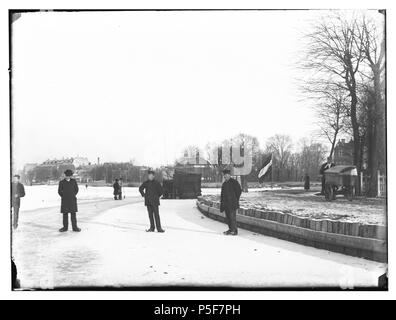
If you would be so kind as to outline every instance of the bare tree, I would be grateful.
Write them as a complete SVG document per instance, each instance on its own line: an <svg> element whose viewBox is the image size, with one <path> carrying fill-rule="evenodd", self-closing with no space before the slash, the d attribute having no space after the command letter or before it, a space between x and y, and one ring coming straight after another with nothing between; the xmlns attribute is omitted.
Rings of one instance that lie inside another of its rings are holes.
<svg viewBox="0 0 396 320"><path fill-rule="evenodd" d="M311 141L307 139L301 139L299 143L301 150L297 153L299 161L298 165L302 171L312 177L316 177L318 175L320 166L323 162L325 158L325 155L327 151L324 145L315 141Z"/></svg>
<svg viewBox="0 0 396 320"><path fill-rule="evenodd" d="M362 167L360 125L358 118L358 92L359 88L358 75L362 63L365 58L364 51L364 41L358 35L359 26L355 17L347 18L337 14L330 18L322 20L314 26L314 31L306 35L308 42L307 60L304 62L303 67L312 71L316 74L313 77L314 81L323 81L337 87L341 91L345 91L349 98L349 102L347 115L349 115L354 145L354 150L353 161L359 172Z"/></svg>
<svg viewBox="0 0 396 320"><path fill-rule="evenodd" d="M319 128L319 136L323 137L328 140L331 146L329 152L329 156L332 157L334 152L335 145L339 134L345 132L348 122L347 115L348 101L348 97L345 92L337 88L328 86L325 90L322 91L322 96L314 106L318 120L317 124Z"/></svg>
<svg viewBox="0 0 396 320"><path fill-rule="evenodd" d="M382 32L378 31L377 24L374 20L363 17L359 23L361 28L357 29L357 37L363 45L363 50L365 59L365 63L368 67L368 72L361 70L361 77L368 82L363 91L362 104L366 110L367 129L366 133L367 137L368 159L368 171L370 179L367 193L372 196L376 196L378 186L376 178L378 169L385 170L385 150L386 146L385 141L385 42L384 27ZM382 19L382 25L384 25L384 20Z"/></svg>
<svg viewBox="0 0 396 320"><path fill-rule="evenodd" d="M273 159L276 163L276 166L280 175L277 179L281 179L281 177L284 173L287 167L289 159L291 155L292 151L292 145L293 147L291 136L287 135L276 134L267 140L266 149L266 153L272 153ZM273 166L274 168L274 163Z"/></svg>

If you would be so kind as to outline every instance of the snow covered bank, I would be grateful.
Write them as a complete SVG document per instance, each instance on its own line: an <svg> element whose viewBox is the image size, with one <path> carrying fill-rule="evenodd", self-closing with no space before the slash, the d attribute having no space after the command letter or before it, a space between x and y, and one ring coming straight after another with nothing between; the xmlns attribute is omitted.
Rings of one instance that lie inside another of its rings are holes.
<svg viewBox="0 0 396 320"><path fill-rule="evenodd" d="M240 202L241 206L247 208L281 212L285 214L291 214L302 218L323 219L327 219L345 222L368 224L386 225L386 199L374 198L357 198L350 202L342 196L338 196L336 201L327 202L324 197L315 195L315 192L305 192L302 188L286 190L268 190L264 191L258 190L251 190L247 193L242 194ZM205 199L216 202L219 201L219 196L209 194Z"/></svg>
<svg viewBox="0 0 396 320"><path fill-rule="evenodd" d="M301 218L290 214L273 211L269 211L246 208L239 208L237 216L237 222L240 227L267 235L307 245L355 256L362 257L377 261L387 262L387 244L386 239L387 231L386 227L377 225L362 225L357 223L353 223L325 220L318 220L307 218ZM197 205L200 211L209 217L220 221L225 222L225 214L219 211L220 203L208 200L201 196L197 201Z"/></svg>

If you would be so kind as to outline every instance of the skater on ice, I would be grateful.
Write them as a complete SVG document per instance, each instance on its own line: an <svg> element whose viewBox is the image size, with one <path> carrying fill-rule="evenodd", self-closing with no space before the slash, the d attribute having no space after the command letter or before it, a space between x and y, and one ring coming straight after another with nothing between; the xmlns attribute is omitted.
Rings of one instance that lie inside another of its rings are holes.
<svg viewBox="0 0 396 320"><path fill-rule="evenodd" d="M158 232L164 232L161 226L160 217L159 212L160 198L163 193L163 189L161 185L155 178L155 172L149 169L148 174L148 179L139 187L139 191L141 195L145 198L145 205L147 208L148 213L150 222L150 228L145 231L150 232L154 232L155 228L156 228Z"/></svg>
<svg viewBox="0 0 396 320"><path fill-rule="evenodd" d="M227 223L229 227L229 229L223 233L226 235L236 235L238 234L236 218L236 211L239 207L239 201L242 191L241 187L238 181L231 177L231 172L228 168L223 171L225 181L223 182L221 190L221 195L220 212L225 212Z"/></svg>
<svg viewBox="0 0 396 320"><path fill-rule="evenodd" d="M58 191L59 196L60 194L61 200L61 212L63 215L63 227L58 231L63 232L68 231L68 215L70 212L72 225L72 230L76 232L80 232L81 230L77 225L77 221L76 214L78 210L77 205L77 200L76 196L79 190L76 180L72 178L73 174L73 170L68 169L64 172L65 178L59 182Z"/></svg>
<svg viewBox="0 0 396 320"><path fill-rule="evenodd" d="M16 230L18 226L19 215L19 211L21 202L21 198L25 196L25 191L24 186L20 181L20 176L18 175L14 175L12 184L11 185L11 190L12 194L11 205L13 209L13 226Z"/></svg>

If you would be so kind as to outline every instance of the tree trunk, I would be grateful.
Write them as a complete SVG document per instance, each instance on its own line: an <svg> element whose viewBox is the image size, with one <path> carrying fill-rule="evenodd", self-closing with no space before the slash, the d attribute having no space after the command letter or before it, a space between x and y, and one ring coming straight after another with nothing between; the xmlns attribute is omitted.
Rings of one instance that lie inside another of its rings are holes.
<svg viewBox="0 0 396 320"><path fill-rule="evenodd" d="M361 145L359 129L359 125L357 117L357 104L358 102L355 75L353 69L352 63L349 58L346 63L348 67L346 80L346 84L349 90L351 98L351 102L350 115L352 127L353 135L354 152L353 155L353 163L357 169L358 175L360 174L362 166L361 155ZM359 179L357 180L356 190L357 194L361 194L361 188Z"/></svg>
<svg viewBox="0 0 396 320"><path fill-rule="evenodd" d="M331 143L331 148L329 156L330 157L332 158L333 156L334 151L337 138L338 133L338 129L334 131L334 134L333 139Z"/></svg>
<svg viewBox="0 0 396 320"><path fill-rule="evenodd" d="M369 157L370 161L368 166L370 178L368 194L370 196L376 196L378 193L377 172L379 169L379 159L378 159L381 143L380 135L384 128L379 125L381 117L380 109L382 101L381 97L380 78L379 66L373 64L372 69L374 77L374 102L372 106L371 119L368 119L372 122L371 131Z"/></svg>

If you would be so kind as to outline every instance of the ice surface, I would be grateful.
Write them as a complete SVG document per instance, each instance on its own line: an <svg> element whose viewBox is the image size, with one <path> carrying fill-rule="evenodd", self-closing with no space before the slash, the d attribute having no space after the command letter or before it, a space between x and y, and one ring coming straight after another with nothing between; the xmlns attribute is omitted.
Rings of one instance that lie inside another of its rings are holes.
<svg viewBox="0 0 396 320"><path fill-rule="evenodd" d="M21 205L24 210L32 210L42 208L47 208L56 206L60 206L60 197L57 192L58 185L37 185L35 186L25 186L26 196L22 199L22 203ZM113 187L96 187L90 186L87 188L83 185L79 185L79 192L77 197L79 201L88 201L106 199L113 199ZM139 196L138 188L132 187L123 187L123 194L128 197L135 196Z"/></svg>
<svg viewBox="0 0 396 320"><path fill-rule="evenodd" d="M132 189L124 201L112 201L111 188L82 188L80 198L88 201L81 201L78 218L82 233L59 233L58 229L61 225L61 216L57 207L48 207L59 200L50 193L51 188L33 187L26 190L31 197L36 191L47 207L28 211L23 207L21 211L20 226L13 236L13 253L18 269L18 274L23 288L43 288L81 286L165 286L173 285L192 286L276 287L305 286L339 286L343 287L364 286L376 286L378 277L385 272L386 265L375 262L305 246L241 230L238 237L229 237L222 235L226 225L205 217L197 210L194 200L162 200L160 210L163 226L166 230L165 234L144 232L148 225L147 212L140 197L133 197L137 190ZM97 200L102 194L106 199Z"/></svg>

